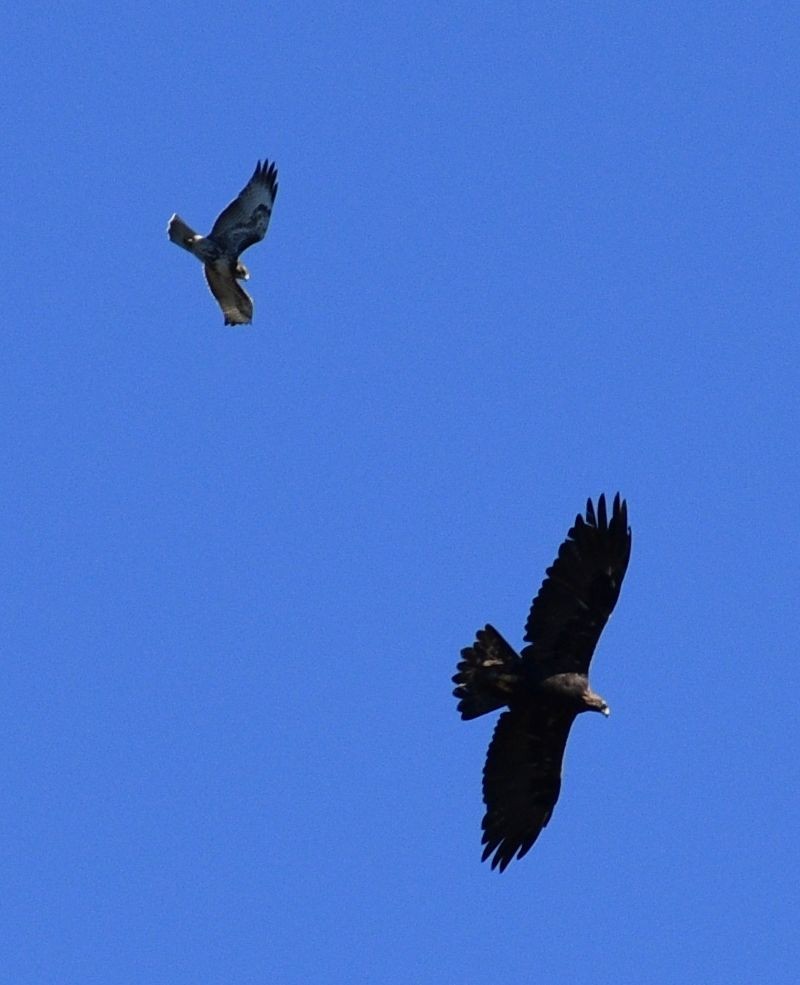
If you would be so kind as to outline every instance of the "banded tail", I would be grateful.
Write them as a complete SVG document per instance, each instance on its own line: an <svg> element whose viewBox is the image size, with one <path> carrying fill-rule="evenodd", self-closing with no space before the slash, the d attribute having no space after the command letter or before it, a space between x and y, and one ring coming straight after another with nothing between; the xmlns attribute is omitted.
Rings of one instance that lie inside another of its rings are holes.
<svg viewBox="0 0 800 985"><path fill-rule="evenodd" d="M461 651L462 660L457 664L457 672L452 679L457 686L452 693L459 699L458 709L463 720L472 719L507 705L519 682L521 658L491 624L482 629L477 631L475 643Z"/></svg>

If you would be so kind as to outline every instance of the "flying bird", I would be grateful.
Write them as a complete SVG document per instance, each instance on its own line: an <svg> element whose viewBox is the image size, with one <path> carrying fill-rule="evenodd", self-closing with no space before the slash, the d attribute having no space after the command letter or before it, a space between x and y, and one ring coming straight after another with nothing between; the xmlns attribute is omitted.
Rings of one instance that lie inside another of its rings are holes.
<svg viewBox="0 0 800 985"><path fill-rule="evenodd" d="M631 539L626 502L616 495L609 521L604 494L599 497L596 511L590 498L587 502L585 517L578 515L533 601L525 629L526 646L519 655L490 624L477 632L475 643L461 651L462 659L453 678L460 715L465 721L504 707L489 746L483 774L483 862L492 856L491 867L503 871L514 858L521 858L528 852L551 817L560 792L562 762L569 731L576 716L585 710L610 714L605 700L589 688L588 668L600 636L617 601L630 556Z"/></svg>
<svg viewBox="0 0 800 985"><path fill-rule="evenodd" d="M249 272L238 257L249 247L263 239L266 234L278 189L276 165L265 160L263 164L259 161L251 178L239 195L220 213L207 237L196 233L176 213L170 218L167 229L170 240L193 254L203 263L207 283L223 312L225 325L251 324L253 312L253 300L238 282L249 279Z"/></svg>

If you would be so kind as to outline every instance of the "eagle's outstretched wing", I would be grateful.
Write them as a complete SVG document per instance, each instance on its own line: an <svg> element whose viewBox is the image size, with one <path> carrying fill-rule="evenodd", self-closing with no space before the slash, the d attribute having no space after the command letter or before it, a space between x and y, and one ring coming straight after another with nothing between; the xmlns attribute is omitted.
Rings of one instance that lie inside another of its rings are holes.
<svg viewBox="0 0 800 985"><path fill-rule="evenodd" d="M536 661L552 673L574 672L586 674L600 635L617 601L629 560L631 548L631 532L628 526L626 502L617 494L614 499L611 519L607 517L605 495L600 495L596 514L591 499L587 501L586 516L578 515L546 576L532 605L526 626L524 639L530 644L521 651L523 659Z"/></svg>
<svg viewBox="0 0 800 985"><path fill-rule="evenodd" d="M486 811L483 821L483 861L493 855L491 866L503 871L514 857L521 858L530 850L544 826L548 823L560 792L562 760L570 728L575 717L573 710L540 699L505 712L499 718L487 755L483 776L483 795Z"/></svg>
<svg viewBox="0 0 800 985"><path fill-rule="evenodd" d="M220 246L224 254L230 257L238 257L244 250L263 239L267 230L278 188L276 165L265 160L263 164L259 161L251 178L238 197L227 206L217 218L208 237Z"/></svg>
<svg viewBox="0 0 800 985"><path fill-rule="evenodd" d="M228 265L220 263L216 265L206 264L204 270L207 283L212 293L217 300L223 312L225 325L251 324L253 312L253 301L235 278L232 271Z"/></svg>

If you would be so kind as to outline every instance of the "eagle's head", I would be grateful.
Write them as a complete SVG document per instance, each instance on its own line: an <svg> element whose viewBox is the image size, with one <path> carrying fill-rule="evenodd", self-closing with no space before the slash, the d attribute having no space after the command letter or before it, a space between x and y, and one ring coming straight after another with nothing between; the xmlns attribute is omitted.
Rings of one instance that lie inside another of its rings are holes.
<svg viewBox="0 0 800 985"><path fill-rule="evenodd" d="M588 689L584 695L584 710L588 710L600 712L607 717L610 715L610 708L602 697Z"/></svg>
<svg viewBox="0 0 800 985"><path fill-rule="evenodd" d="M248 270L244 264L241 261L237 261L234 273L235 278L238 280L249 280L250 275Z"/></svg>

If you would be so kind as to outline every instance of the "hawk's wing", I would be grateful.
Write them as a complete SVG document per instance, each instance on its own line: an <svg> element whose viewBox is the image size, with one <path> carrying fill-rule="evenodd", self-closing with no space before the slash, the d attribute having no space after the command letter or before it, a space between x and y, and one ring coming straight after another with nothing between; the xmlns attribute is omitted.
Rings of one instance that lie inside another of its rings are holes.
<svg viewBox="0 0 800 985"><path fill-rule="evenodd" d="M204 270L207 283L212 293L217 300L223 312L225 325L251 324L253 309L253 301L235 278L229 266L225 264L214 266L206 263Z"/></svg>
<svg viewBox="0 0 800 985"><path fill-rule="evenodd" d="M575 717L575 712L539 699L532 705L513 708L500 715L488 750L483 777L483 795L486 811L483 821L483 861L493 854L491 865L503 871L514 857L521 858L529 851L551 816L560 792L562 760L570 728Z"/></svg>
<svg viewBox="0 0 800 985"><path fill-rule="evenodd" d="M607 517L605 495L600 496L596 513L591 500L587 500L586 517L578 515L533 602L525 629L525 639L530 645L522 649L522 658L542 664L549 673L574 672L585 674L601 633L617 601L630 556L631 534L628 524L626 502L617 494L614 499L611 519Z"/></svg>
<svg viewBox="0 0 800 985"><path fill-rule="evenodd" d="M228 205L217 218L209 235L222 249L224 254L231 257L237 257L250 246L264 238L268 227L273 206L278 190L276 165L265 160L263 164L259 161L250 180L235 200Z"/></svg>

